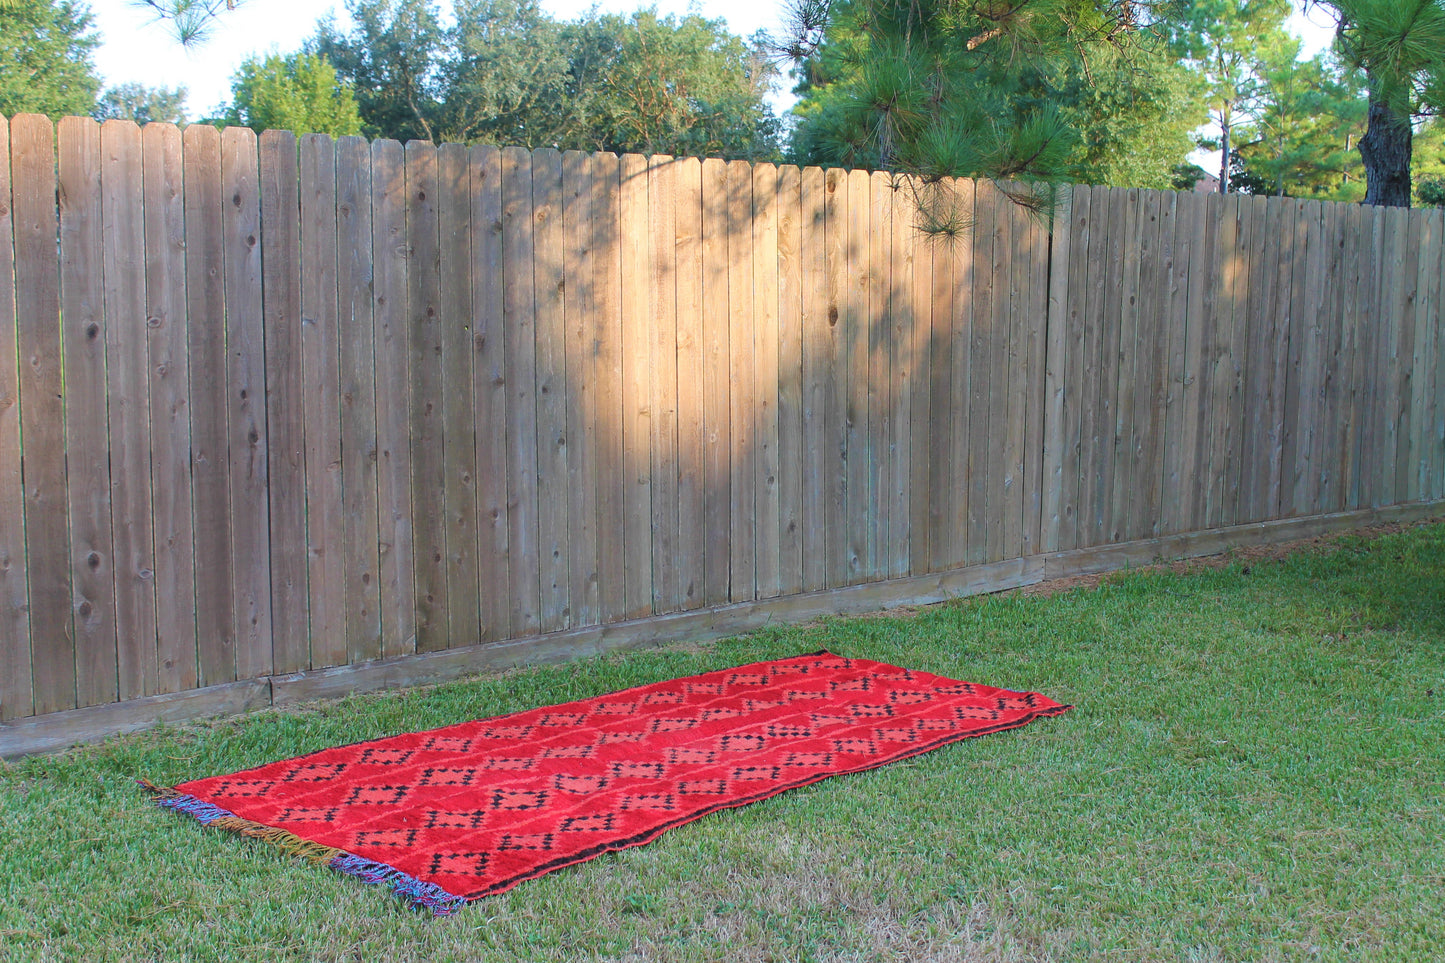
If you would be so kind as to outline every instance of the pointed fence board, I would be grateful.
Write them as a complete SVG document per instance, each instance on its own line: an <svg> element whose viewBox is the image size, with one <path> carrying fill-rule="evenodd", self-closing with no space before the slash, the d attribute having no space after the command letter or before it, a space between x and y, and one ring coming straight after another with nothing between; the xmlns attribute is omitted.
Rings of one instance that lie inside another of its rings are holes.
<svg viewBox="0 0 1445 963"><path fill-rule="evenodd" d="M380 608L383 656L416 652L414 562L414 539L412 526L410 416L410 362L407 267L409 259L406 207L407 191L404 148L394 140L376 140L371 146L371 168L373 341L376 363L375 375Z"/></svg>
<svg viewBox="0 0 1445 963"><path fill-rule="evenodd" d="M32 714L33 703L27 555L25 545L25 496L21 460L20 374L17 340L15 282L14 215L11 189L10 122L0 117L0 723Z"/></svg>
<svg viewBox="0 0 1445 963"><path fill-rule="evenodd" d="M474 399L472 273L472 194L470 154L462 145L445 144L437 151L438 261L442 455L443 489L441 493L446 551L447 610L447 647L470 646L482 641L479 560L477 467L476 463L477 407Z"/></svg>
<svg viewBox="0 0 1445 963"><path fill-rule="evenodd" d="M182 131L186 233L185 262L191 383L189 387L192 437L191 480L195 520L198 675L201 686L233 682L237 677L234 554L232 520L225 313L221 132L208 125L194 124Z"/></svg>
<svg viewBox="0 0 1445 963"><path fill-rule="evenodd" d="M336 215L338 239L337 281L339 349L340 471L343 500L342 570L344 634L348 665L380 658L383 652L380 584L376 368L371 160L369 145L361 137L342 137L336 142Z"/></svg>
<svg viewBox="0 0 1445 963"><path fill-rule="evenodd" d="M73 269L61 274L61 323L65 373L64 388L66 469L69 501L69 533L76 702L79 707L115 702L118 697L109 463L105 412L107 406L102 263L103 259L100 145L99 125L89 119L69 117L58 124L59 257Z"/></svg>
<svg viewBox="0 0 1445 963"><path fill-rule="evenodd" d="M338 257L336 156L335 143L328 135L308 134L299 139L301 230L301 342L302 364L301 399L304 416L308 578L312 668L344 664L347 659L344 596L345 592L340 383L340 329L337 276Z"/></svg>

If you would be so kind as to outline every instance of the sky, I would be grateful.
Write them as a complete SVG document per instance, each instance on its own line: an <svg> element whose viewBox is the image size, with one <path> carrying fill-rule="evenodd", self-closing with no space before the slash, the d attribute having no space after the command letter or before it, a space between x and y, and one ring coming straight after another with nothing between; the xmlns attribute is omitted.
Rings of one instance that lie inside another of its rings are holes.
<svg viewBox="0 0 1445 963"><path fill-rule="evenodd" d="M193 117L208 116L230 100L230 77L250 55L293 51L314 33L317 20L336 10L345 18L342 0L243 0L235 11L227 12L211 38L194 50L183 49L167 31L167 25L158 24L131 0L90 0L103 43L95 55L96 65L108 86L133 81L154 87L186 87L189 92L187 115ZM746 37L761 29L776 31L784 0L601 0L594 5L607 12L629 12L641 6L655 5L661 13L683 14L693 10L711 19L724 19L733 32ZM1323 13L1296 13L1289 26L1304 38L1304 56L1309 56L1328 45L1331 30ZM561 19L573 19L595 4L590 0L540 0L544 10ZM792 98L781 91L774 105L784 109Z"/></svg>

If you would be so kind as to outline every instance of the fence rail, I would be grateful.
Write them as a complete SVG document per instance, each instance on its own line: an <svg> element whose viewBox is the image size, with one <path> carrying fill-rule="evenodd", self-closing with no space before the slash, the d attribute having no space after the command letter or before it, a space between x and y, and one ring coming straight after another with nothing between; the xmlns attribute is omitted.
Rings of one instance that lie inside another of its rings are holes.
<svg viewBox="0 0 1445 963"><path fill-rule="evenodd" d="M1050 228L984 180L950 183L973 230L949 246L918 233L912 195L886 174L707 160L468 147L251 131L21 115L0 124L0 721L308 670L951 570L1092 546L1445 497L1445 349L1441 212L1076 186Z"/></svg>

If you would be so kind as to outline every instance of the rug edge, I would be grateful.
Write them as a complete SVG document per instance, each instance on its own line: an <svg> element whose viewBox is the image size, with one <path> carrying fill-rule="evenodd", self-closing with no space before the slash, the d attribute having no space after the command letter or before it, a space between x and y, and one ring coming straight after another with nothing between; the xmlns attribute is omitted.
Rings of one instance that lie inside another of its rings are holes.
<svg viewBox="0 0 1445 963"><path fill-rule="evenodd" d="M467 898L449 892L436 884L422 880L392 866L305 839L287 830L246 819L195 796L141 778L136 781L151 797L156 806L193 818L204 827L213 827L275 845L286 853L332 869L374 885L386 885L412 909L425 908L437 916L449 916L466 904Z"/></svg>

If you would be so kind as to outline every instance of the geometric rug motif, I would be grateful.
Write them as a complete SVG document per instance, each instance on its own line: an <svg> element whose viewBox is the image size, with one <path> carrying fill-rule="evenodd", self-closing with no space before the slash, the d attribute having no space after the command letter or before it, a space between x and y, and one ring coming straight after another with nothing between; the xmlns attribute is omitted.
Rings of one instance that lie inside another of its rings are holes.
<svg viewBox="0 0 1445 963"><path fill-rule="evenodd" d="M1041 695L954 680L883 663L822 652L678 678L569 703L357 743L162 789L146 784L162 806L191 815L205 824L267 840L295 853L371 882L388 884L409 901L443 915L471 900L503 892L526 880L613 851L648 843L665 831L724 808L742 806L828 777L879 767L966 738L1011 728L1070 709Z"/></svg>

